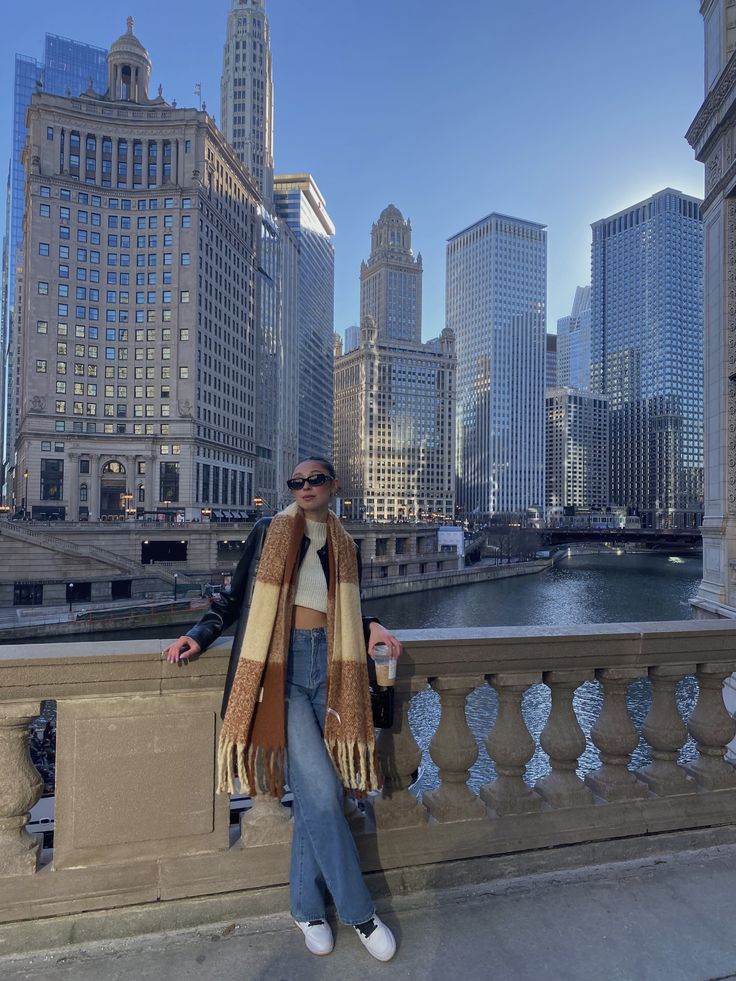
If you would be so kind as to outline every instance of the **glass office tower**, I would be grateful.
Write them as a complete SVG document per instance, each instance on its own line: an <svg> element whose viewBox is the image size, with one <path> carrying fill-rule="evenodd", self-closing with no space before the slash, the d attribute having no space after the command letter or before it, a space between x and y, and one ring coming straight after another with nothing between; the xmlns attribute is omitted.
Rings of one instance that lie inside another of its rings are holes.
<svg viewBox="0 0 736 981"><path fill-rule="evenodd" d="M547 235L544 225L493 213L449 239L447 247L446 325L455 332L457 357L457 401L456 438L457 498L465 516L482 520L496 513L519 514L531 506L543 506L545 487L544 459L546 336L545 328Z"/></svg>
<svg viewBox="0 0 736 981"><path fill-rule="evenodd" d="M593 224L591 311L591 389L608 397L610 413L610 502L640 515L643 526L668 528L697 526L702 518L703 444L703 227L699 200L667 187L649 198Z"/></svg>
<svg viewBox="0 0 736 981"><path fill-rule="evenodd" d="M590 391L590 350L591 308L590 304L591 286L577 287L571 314L557 320L557 366L559 386L572 388L581 391Z"/></svg>

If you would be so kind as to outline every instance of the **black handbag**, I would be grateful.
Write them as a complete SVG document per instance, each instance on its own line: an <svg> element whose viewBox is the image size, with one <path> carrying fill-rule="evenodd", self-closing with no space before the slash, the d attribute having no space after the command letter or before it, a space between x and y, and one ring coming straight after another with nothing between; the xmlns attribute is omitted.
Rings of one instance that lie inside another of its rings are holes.
<svg viewBox="0 0 736 981"><path fill-rule="evenodd" d="M386 687L379 685L376 678L375 663L371 657L367 655L367 661L373 724L375 728L389 729L393 727L394 713L394 686Z"/></svg>

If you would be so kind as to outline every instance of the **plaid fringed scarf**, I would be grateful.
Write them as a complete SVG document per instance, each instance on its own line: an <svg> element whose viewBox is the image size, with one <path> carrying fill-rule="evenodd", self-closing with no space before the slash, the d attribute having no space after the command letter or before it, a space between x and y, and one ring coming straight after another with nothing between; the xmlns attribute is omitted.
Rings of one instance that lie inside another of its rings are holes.
<svg viewBox="0 0 736 981"><path fill-rule="evenodd" d="M263 548L238 665L221 732L218 751L218 792L235 793L235 777L239 777L241 792L254 796L263 783L272 795L281 797L285 780L285 685L294 595L299 571L298 562L305 526L303 511L294 503L273 518ZM367 671L355 544L334 514L329 511L327 526L329 577L327 621L328 685L324 743L344 788L360 793L380 789L381 783L378 768Z"/></svg>

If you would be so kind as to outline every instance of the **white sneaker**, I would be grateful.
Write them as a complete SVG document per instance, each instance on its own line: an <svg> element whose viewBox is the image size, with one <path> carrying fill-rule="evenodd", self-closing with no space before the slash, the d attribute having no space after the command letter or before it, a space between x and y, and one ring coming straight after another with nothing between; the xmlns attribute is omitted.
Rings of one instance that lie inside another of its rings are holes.
<svg viewBox="0 0 736 981"><path fill-rule="evenodd" d="M322 956L329 954L333 950L334 944L333 934L329 925L326 921L321 919L310 921L294 921L303 932L305 939L305 944L308 950L315 955Z"/></svg>
<svg viewBox="0 0 736 981"><path fill-rule="evenodd" d="M396 942L391 930L374 914L367 922L353 926L355 931L366 948L375 959L385 962L390 960L396 952Z"/></svg>

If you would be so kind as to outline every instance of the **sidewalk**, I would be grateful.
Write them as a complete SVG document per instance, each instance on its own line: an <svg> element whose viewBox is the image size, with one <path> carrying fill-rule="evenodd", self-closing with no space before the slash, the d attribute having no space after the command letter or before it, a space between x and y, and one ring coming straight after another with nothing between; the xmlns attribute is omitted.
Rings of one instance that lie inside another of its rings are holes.
<svg viewBox="0 0 736 981"><path fill-rule="evenodd" d="M24 959L0 959L2 981L259 981L355 981L374 978L480 981L730 981L736 980L736 844L633 862L537 876L397 899L390 907L379 907L398 937L399 951L390 965L373 961L349 928L338 928L335 951L326 958L315 958L304 949L302 936L286 914L132 941L95 944Z"/></svg>

